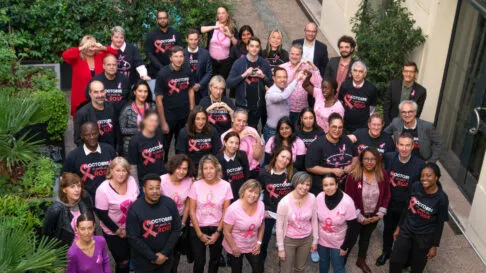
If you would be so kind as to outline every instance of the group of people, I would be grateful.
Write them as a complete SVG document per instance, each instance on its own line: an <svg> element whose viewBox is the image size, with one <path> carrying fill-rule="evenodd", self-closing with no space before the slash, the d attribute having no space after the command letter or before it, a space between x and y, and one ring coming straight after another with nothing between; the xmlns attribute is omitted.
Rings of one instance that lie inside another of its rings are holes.
<svg viewBox="0 0 486 273"><path fill-rule="evenodd" d="M222 6L217 9L215 22L189 30L185 37L188 48L182 48L182 35L169 25L168 11L157 11L157 28L148 33L144 50L150 62L149 69L144 65L137 48L125 42L125 31L119 26L112 28L111 45L105 47L88 35L81 40L80 46L66 50L63 59L74 67L71 104L77 148L66 157L59 183L58 198L46 213L43 232L69 246L68 272L110 272L108 249L113 257L117 273L129 272L131 266L138 272L177 272L180 256L185 255L196 273L203 272L206 265L206 249L209 248L208 272L218 272L223 249L232 272L242 272L244 256L254 273L264 273L268 247L277 247L281 272L304 272L310 255L319 264L320 272L345 272L346 259L359 237L357 266L365 273L371 272L366 259L371 236L380 220L384 220L383 251L375 262L379 267L389 260L390 272L396 273L410 265L413 272L422 272L428 260L436 256L448 207L448 199L439 182L440 170L436 164L442 148L442 139L432 124L419 118L426 98L426 90L415 81L417 66L413 61L403 64L403 79L392 81L384 99L383 116L376 111L378 98L375 86L366 79L368 67L361 61L352 58L357 45L353 37L343 36L338 42L340 56L329 59L326 45L316 39L318 28L313 22L306 25L303 39L293 41L288 52L282 48L283 36L279 30L270 31L265 50L249 25L237 29L226 7ZM198 46L203 33L208 35L207 49ZM175 155L169 157L169 148L174 137ZM94 236L98 222L103 236ZM276 245L270 245L272 233L276 233Z"/></svg>

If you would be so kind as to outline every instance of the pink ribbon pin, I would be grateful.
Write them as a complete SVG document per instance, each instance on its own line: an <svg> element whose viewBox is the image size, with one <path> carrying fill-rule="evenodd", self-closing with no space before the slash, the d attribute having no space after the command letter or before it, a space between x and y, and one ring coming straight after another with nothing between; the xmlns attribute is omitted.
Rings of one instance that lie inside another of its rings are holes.
<svg viewBox="0 0 486 273"><path fill-rule="evenodd" d="M197 148L196 145L197 144L195 140L193 139L189 139L188 143L189 147L188 151L191 152L191 151L195 151L197 152L201 150Z"/></svg>
<svg viewBox="0 0 486 273"><path fill-rule="evenodd" d="M255 227L255 224L251 224L249 227L248 231L243 235L244 238L253 237L255 233L254 231Z"/></svg>
<svg viewBox="0 0 486 273"><path fill-rule="evenodd" d="M87 164L82 164L80 167L80 172L83 174L82 181L86 181L88 178L92 180L93 179L96 177L92 174L90 174L91 167Z"/></svg>
<svg viewBox="0 0 486 273"><path fill-rule="evenodd" d="M175 92L179 93L180 91L180 90L177 86L177 84L174 79L170 79L168 83L169 89L170 87L169 94L171 95Z"/></svg>

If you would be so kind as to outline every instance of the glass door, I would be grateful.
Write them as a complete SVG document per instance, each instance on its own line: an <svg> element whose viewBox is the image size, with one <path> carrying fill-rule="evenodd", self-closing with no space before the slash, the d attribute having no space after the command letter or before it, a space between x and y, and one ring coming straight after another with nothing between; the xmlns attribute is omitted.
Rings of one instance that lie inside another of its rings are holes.
<svg viewBox="0 0 486 273"><path fill-rule="evenodd" d="M474 194L486 149L486 20L483 15L471 5L469 1L462 1L460 8L452 49L449 58L448 68L437 123L437 127L444 137L445 143L445 150L440 161L451 175L467 198L471 200Z"/></svg>

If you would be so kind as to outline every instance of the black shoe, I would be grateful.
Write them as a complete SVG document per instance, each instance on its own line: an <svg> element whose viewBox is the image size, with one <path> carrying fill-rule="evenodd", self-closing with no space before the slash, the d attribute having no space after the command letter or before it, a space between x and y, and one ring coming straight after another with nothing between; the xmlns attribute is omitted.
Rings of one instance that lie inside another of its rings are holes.
<svg viewBox="0 0 486 273"><path fill-rule="evenodd" d="M226 263L225 259L223 255L221 255L219 261L219 267L226 267Z"/></svg>
<svg viewBox="0 0 486 273"><path fill-rule="evenodd" d="M376 262L376 266L380 266L384 265L389 258L389 254L388 256L387 254L383 252L377 259Z"/></svg>

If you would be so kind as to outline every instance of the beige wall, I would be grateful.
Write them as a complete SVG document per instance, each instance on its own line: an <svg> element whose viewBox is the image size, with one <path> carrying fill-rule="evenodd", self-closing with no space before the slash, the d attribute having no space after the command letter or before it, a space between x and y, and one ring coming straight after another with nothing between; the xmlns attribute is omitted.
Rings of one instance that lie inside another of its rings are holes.
<svg viewBox="0 0 486 273"><path fill-rule="evenodd" d="M457 0L444 0L440 1L424 0L407 0L406 5L416 21L416 25L421 27L428 37L425 45L417 49L413 54L412 59L416 61L419 67L418 81L426 87L428 91L427 98L422 115L422 118L433 122L435 116L449 45L457 4ZM342 34L352 35L350 20L356 12L361 1L359 0L323 0L320 27L325 36L328 38L332 47L337 50L336 42Z"/></svg>

